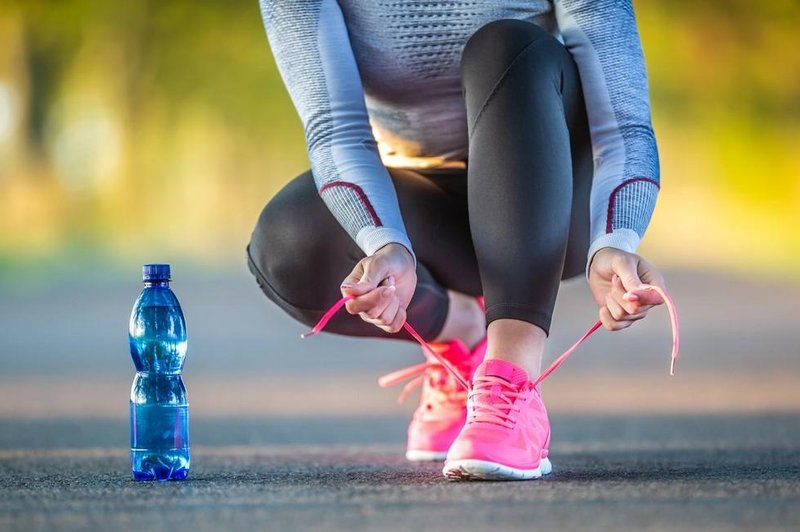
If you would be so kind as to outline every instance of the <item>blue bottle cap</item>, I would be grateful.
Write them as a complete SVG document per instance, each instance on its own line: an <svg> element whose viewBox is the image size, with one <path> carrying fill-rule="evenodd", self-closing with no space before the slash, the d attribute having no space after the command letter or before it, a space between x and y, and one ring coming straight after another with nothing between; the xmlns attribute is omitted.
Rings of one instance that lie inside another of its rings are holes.
<svg viewBox="0 0 800 532"><path fill-rule="evenodd" d="M150 281L171 280L171 270L169 264L147 264L143 266L142 271L143 281Z"/></svg>

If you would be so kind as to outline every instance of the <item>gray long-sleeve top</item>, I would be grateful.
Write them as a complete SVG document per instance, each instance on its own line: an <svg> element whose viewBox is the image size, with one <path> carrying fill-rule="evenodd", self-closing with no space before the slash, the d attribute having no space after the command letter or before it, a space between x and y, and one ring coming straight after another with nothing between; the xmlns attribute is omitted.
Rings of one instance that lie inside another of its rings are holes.
<svg viewBox="0 0 800 532"><path fill-rule="evenodd" d="M502 18L526 19L547 29L563 42L577 63L584 91L595 163L591 202L591 243L588 258L604 246L635 252L653 213L659 186L658 153L651 123L646 72L631 0L260 0L267 35L280 72L304 126L307 149L316 185L329 210L368 256L387 243L401 243L413 253L386 165L403 165L403 161L436 165L465 159L468 145L466 117L459 74L459 61L465 42L480 26Z"/></svg>

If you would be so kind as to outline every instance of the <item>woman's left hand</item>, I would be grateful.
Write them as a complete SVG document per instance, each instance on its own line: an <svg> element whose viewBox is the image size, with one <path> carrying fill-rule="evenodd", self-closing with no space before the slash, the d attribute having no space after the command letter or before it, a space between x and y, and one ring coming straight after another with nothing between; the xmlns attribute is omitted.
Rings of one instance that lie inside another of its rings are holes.
<svg viewBox="0 0 800 532"><path fill-rule="evenodd" d="M613 331L624 329L646 316L649 309L664 302L658 292L643 289L643 285L653 285L664 288L664 280L660 273L649 263L640 256L613 248L601 248L593 257L589 272L589 288L599 308L599 318L606 329Z"/></svg>

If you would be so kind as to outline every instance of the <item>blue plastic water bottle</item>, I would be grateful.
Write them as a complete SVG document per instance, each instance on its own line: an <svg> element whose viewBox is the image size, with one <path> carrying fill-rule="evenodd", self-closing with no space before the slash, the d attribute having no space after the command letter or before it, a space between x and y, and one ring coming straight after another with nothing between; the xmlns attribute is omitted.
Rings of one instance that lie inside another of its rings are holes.
<svg viewBox="0 0 800 532"><path fill-rule="evenodd" d="M170 266L166 264L149 264L143 266L144 287L135 304L130 318L129 333L130 351L137 373L132 385L130 407L132 473L135 480L182 480L188 477L190 462L188 426L188 406L185 387L180 374L184 363L187 349L187 337L185 320L179 302L169 286Z"/></svg>

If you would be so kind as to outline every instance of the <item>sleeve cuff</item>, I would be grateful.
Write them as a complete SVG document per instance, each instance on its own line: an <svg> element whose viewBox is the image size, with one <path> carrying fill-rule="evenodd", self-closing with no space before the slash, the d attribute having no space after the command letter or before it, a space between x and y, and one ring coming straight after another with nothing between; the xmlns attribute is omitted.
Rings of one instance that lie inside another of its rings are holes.
<svg viewBox="0 0 800 532"><path fill-rule="evenodd" d="M587 256L586 275L588 279L590 265L596 252L603 248L610 247L631 253L635 253L640 243L641 239L637 232L629 229L617 229L610 233L602 234L591 243Z"/></svg>
<svg viewBox="0 0 800 532"><path fill-rule="evenodd" d="M364 252L369 257L382 247L390 243L396 243L404 246L413 257L415 268L417 264L417 260L410 241L406 233L399 230L387 227L377 227L369 226L361 229L358 233L356 239L356 243Z"/></svg>

